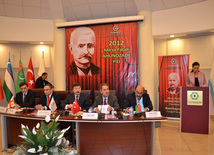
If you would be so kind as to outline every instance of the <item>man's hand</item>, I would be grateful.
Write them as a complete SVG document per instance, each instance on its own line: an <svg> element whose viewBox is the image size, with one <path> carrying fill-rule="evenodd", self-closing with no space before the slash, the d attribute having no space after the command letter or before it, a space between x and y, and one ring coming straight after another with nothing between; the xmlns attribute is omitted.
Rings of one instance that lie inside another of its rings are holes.
<svg viewBox="0 0 214 155"><path fill-rule="evenodd" d="M73 104L70 104L66 106L68 107L66 108L71 109L73 105Z"/></svg>
<svg viewBox="0 0 214 155"><path fill-rule="evenodd" d="M95 110L96 113L100 113L101 112L97 106L95 109Z"/></svg>
<svg viewBox="0 0 214 155"><path fill-rule="evenodd" d="M19 105L18 104L14 104L14 107L17 111L19 109Z"/></svg>
<svg viewBox="0 0 214 155"><path fill-rule="evenodd" d="M108 110L110 112L112 109L111 105L110 107L109 105L107 108L107 112Z"/></svg>
<svg viewBox="0 0 214 155"><path fill-rule="evenodd" d="M43 105L39 104L35 106L36 110L42 110L42 106Z"/></svg>

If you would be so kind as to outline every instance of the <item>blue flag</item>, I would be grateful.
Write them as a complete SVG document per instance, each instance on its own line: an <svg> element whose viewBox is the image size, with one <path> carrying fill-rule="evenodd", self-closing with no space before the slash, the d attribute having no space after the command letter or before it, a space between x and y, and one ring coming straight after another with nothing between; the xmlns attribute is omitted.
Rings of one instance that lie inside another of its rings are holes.
<svg viewBox="0 0 214 155"><path fill-rule="evenodd" d="M210 92L212 96L212 97L214 101L214 61L211 69L209 80L208 82L208 86L210 87ZM214 103L214 102L213 101L213 103Z"/></svg>

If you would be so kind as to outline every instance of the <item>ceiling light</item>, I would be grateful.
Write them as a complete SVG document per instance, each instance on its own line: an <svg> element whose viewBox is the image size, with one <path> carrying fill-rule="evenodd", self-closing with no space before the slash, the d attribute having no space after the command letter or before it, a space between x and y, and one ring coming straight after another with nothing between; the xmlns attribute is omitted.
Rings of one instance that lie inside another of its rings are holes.
<svg viewBox="0 0 214 155"><path fill-rule="evenodd" d="M171 38L176 37L174 35L170 35Z"/></svg>

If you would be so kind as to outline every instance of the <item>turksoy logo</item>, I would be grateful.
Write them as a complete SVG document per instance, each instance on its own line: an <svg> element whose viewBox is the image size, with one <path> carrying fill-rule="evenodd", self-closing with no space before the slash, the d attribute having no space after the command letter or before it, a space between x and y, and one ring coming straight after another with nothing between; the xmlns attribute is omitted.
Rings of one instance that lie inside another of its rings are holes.
<svg viewBox="0 0 214 155"><path fill-rule="evenodd" d="M192 99L193 100L197 100L199 96L197 92L192 92L190 96Z"/></svg>

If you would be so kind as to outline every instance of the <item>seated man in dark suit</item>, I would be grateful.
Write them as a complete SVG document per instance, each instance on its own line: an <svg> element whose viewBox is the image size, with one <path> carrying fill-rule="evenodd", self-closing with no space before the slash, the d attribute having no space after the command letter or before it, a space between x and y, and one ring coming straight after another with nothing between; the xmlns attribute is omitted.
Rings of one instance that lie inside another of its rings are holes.
<svg viewBox="0 0 214 155"><path fill-rule="evenodd" d="M98 105L109 105L107 109L109 112L113 110L120 110L120 109L117 98L116 96L112 95L109 94L109 85L106 83L104 83L100 85L100 91L102 95L96 96L95 99L94 103L92 107L94 108L97 113L100 113L100 110L98 109Z"/></svg>
<svg viewBox="0 0 214 155"><path fill-rule="evenodd" d="M35 88L45 88L43 87L47 84L52 84L46 80L48 76L48 73L44 72L43 74L42 72L42 76L38 77L35 83Z"/></svg>
<svg viewBox="0 0 214 155"><path fill-rule="evenodd" d="M22 84L21 82L19 86L21 91L22 92L20 92L16 94L15 102L15 104L16 102L15 107L17 106L26 107L30 107L34 108L35 106L35 99L36 93L33 91L29 89L28 88L28 84L26 82L22 82Z"/></svg>
<svg viewBox="0 0 214 155"><path fill-rule="evenodd" d="M138 100L139 102L142 97L143 99L144 110L145 112L153 110L153 108L150 98L148 94L144 92L144 87L140 85L138 85L135 90L136 91L131 94L127 95L127 97L124 108L126 108L132 106L135 110L135 107L138 102Z"/></svg>
<svg viewBox="0 0 214 155"><path fill-rule="evenodd" d="M44 87L44 94L41 95L40 99L36 104L35 108L37 109L35 110L48 110L50 109L49 106L51 102L52 98L54 98L54 100L57 106L57 109L61 109L61 106L60 95L56 94L53 90L53 86L50 84L46 84Z"/></svg>
<svg viewBox="0 0 214 155"><path fill-rule="evenodd" d="M73 105L74 100L77 99L78 103L81 108L81 110L88 110L91 105L89 98L86 94L81 93L81 85L78 83L76 83L72 85L72 89L73 93L67 95L66 99L63 101L62 105L62 109L71 109L71 108Z"/></svg>

